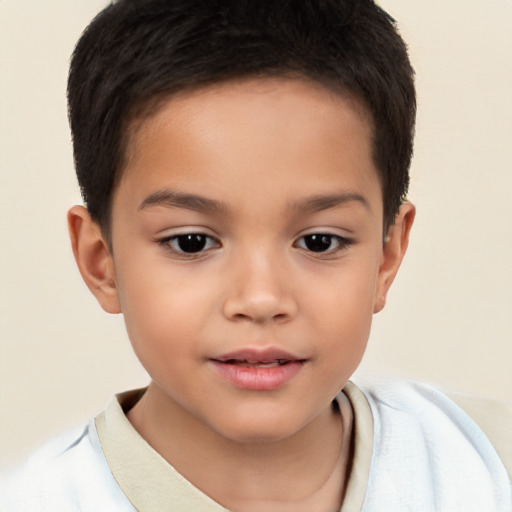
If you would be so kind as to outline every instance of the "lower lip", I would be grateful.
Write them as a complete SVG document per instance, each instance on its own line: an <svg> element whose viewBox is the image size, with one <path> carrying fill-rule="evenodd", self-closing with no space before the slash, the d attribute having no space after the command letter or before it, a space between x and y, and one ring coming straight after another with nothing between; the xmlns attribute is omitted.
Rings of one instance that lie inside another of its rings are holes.
<svg viewBox="0 0 512 512"><path fill-rule="evenodd" d="M262 367L254 368L225 363L213 360L211 362L216 371L226 380L237 387L243 389L255 391L270 391L275 390L283 386L299 373L303 366L303 362L299 361L293 361L280 366L270 367Z"/></svg>

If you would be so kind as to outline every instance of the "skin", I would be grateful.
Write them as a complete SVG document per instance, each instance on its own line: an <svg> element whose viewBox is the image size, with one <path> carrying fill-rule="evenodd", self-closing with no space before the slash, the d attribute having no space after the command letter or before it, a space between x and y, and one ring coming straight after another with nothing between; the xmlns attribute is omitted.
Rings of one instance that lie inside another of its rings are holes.
<svg viewBox="0 0 512 512"><path fill-rule="evenodd" d="M225 83L176 95L131 134L127 166L113 197L112 252L99 228L82 207L71 208L68 217L74 254L85 282L108 313L123 313L133 348L152 379L144 397L127 415L140 434L184 476L222 505L237 511L294 510L333 511L341 505L350 458L351 406L342 400L340 413L331 403L359 364L367 344L373 314L384 308L385 298L406 250L415 208L406 202L383 242L383 201L379 179L371 155L371 123L360 104L309 81L279 79L260 79ZM212 363L214 357L244 348L258 350L270 347L281 349L301 360L300 371L282 386L268 391L241 389L218 373ZM181 252L179 234L207 234L205 249L191 254ZM325 250L311 250L311 234L327 234ZM201 200L183 201L182 195L201 196Z"/></svg>

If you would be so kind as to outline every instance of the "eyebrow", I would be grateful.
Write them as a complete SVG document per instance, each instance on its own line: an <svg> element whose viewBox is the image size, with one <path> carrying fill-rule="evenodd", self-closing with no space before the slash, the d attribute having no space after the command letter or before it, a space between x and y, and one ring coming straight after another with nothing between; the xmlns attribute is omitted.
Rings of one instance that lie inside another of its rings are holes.
<svg viewBox="0 0 512 512"><path fill-rule="evenodd" d="M171 208L182 208L195 211L202 213L225 213L228 209L227 205L218 201L195 194L183 193L166 189L155 192L146 197L139 206L139 210L146 209L155 206L161 206Z"/></svg>
<svg viewBox="0 0 512 512"><path fill-rule="evenodd" d="M186 193L182 193L168 189L164 189L155 192L146 197L139 207L139 211L156 206L161 206L169 208L182 208L208 214L217 213L225 213L229 211L229 207L225 204L221 202L195 194ZM369 203L364 196L358 193L350 192L343 192L343 193L312 196L292 203L292 208L299 211L305 211L315 213L349 203L354 202L361 204L367 209L370 209Z"/></svg>
<svg viewBox="0 0 512 512"><path fill-rule="evenodd" d="M353 192L343 192L343 193L323 195L313 196L297 202L293 203L293 208L302 211L309 211L315 213L349 203L355 202L363 205L366 209L370 210L370 205L366 198L361 194Z"/></svg>

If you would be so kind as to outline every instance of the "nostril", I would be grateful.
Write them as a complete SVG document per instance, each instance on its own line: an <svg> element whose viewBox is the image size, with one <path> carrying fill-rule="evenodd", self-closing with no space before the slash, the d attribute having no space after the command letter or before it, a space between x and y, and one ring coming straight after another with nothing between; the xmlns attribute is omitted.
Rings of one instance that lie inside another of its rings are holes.
<svg viewBox="0 0 512 512"><path fill-rule="evenodd" d="M246 321L248 320L258 322L262 321L281 322L285 322L289 316L288 314L284 313L280 313L273 315L263 316L265 315L253 315L241 313L237 313L232 315L231 314L231 319L238 321Z"/></svg>
<svg viewBox="0 0 512 512"><path fill-rule="evenodd" d="M259 323L266 322L283 323L289 320L295 315L297 308L295 301L290 296L284 296L276 292L270 293L266 291L245 289L245 293L235 294L226 299L222 306L223 315L234 321L249 321Z"/></svg>
<svg viewBox="0 0 512 512"><path fill-rule="evenodd" d="M233 319L238 320L245 320L250 319L250 316L242 313L237 313L232 316Z"/></svg>

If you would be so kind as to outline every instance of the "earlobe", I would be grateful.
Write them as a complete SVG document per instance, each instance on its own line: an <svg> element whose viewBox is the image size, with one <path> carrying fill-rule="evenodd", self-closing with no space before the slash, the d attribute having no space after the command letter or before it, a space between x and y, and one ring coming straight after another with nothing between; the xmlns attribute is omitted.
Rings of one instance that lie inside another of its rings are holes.
<svg viewBox="0 0 512 512"><path fill-rule="evenodd" d="M91 217L86 208L79 206L73 206L68 213L68 227L74 256L83 280L106 312L115 314L121 312L117 291L115 271L112 255L107 242L102 234L99 226Z"/></svg>
<svg viewBox="0 0 512 512"><path fill-rule="evenodd" d="M374 314L380 311L385 307L387 293L397 273L408 246L410 232L415 216L415 208L412 203L406 202L401 206L394 223L389 229L387 235L383 248L381 265L379 271L374 309Z"/></svg>

